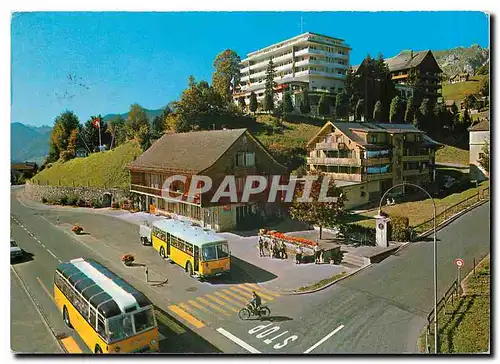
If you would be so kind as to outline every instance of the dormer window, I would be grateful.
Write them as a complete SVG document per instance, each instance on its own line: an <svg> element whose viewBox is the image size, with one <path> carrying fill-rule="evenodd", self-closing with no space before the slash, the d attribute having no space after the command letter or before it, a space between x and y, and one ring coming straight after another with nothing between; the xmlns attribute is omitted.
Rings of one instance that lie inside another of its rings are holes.
<svg viewBox="0 0 500 364"><path fill-rule="evenodd" d="M235 163L236 167L250 167L255 165L255 153L253 152L238 152L235 157Z"/></svg>

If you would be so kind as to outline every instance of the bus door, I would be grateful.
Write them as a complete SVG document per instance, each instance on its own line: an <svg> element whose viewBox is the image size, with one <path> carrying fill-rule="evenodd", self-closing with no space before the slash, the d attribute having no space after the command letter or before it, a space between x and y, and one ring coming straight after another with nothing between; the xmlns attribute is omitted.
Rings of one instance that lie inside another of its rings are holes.
<svg viewBox="0 0 500 364"><path fill-rule="evenodd" d="M167 233L166 241L167 245L167 256L170 256L170 244L171 238L170 240L170 235L171 234Z"/></svg>
<svg viewBox="0 0 500 364"><path fill-rule="evenodd" d="M199 248L198 246L194 246L194 272L199 271Z"/></svg>

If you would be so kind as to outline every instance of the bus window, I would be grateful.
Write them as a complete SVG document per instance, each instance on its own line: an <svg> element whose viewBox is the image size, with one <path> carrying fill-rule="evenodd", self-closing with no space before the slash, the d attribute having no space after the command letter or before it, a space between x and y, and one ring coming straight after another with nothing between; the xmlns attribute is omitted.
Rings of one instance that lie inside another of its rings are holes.
<svg viewBox="0 0 500 364"><path fill-rule="evenodd" d="M135 328L136 332L140 332L155 327L154 314L152 309L148 309L143 311L139 312L134 315Z"/></svg>
<svg viewBox="0 0 500 364"><path fill-rule="evenodd" d="M217 259L216 251L216 247L214 246L203 246L202 249L202 259L205 261L209 260L213 260Z"/></svg>
<svg viewBox="0 0 500 364"><path fill-rule="evenodd" d="M121 316L108 319L108 326L110 338L110 341L120 340L134 335L131 316L127 315L125 316Z"/></svg>
<svg viewBox="0 0 500 364"><path fill-rule="evenodd" d="M107 340L108 338L107 334L106 336L106 331L103 319L100 316L98 319L98 330L97 330L100 336L101 336Z"/></svg>
<svg viewBox="0 0 500 364"><path fill-rule="evenodd" d="M217 255L219 259L224 258L229 256L229 249L227 244L222 244L217 246Z"/></svg>

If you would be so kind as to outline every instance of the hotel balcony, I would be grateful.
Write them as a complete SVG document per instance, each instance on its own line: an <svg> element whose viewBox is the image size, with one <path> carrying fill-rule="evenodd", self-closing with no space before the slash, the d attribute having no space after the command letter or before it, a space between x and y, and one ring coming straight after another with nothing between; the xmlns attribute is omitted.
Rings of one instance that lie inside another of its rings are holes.
<svg viewBox="0 0 500 364"><path fill-rule="evenodd" d="M392 159L388 157L384 157L386 158L374 158L362 159L362 165L364 166L368 166L383 165L392 164Z"/></svg>
<svg viewBox="0 0 500 364"><path fill-rule="evenodd" d="M252 79L258 78L260 77L264 77L266 73L265 71L261 71L261 72L251 74L250 77Z"/></svg>
<svg viewBox="0 0 500 364"><path fill-rule="evenodd" d="M342 142L319 142L321 143L316 143L315 149L318 150L338 150L347 149L346 144Z"/></svg>
<svg viewBox="0 0 500 364"><path fill-rule="evenodd" d="M250 80L250 76L244 76L242 77L241 77L240 81L244 82L248 82Z"/></svg>
<svg viewBox="0 0 500 364"><path fill-rule="evenodd" d="M295 52L295 57L297 57L305 55L319 55L333 57L344 59L348 59L348 55L344 55L339 53L329 52L323 50L308 48L306 48Z"/></svg>
<svg viewBox="0 0 500 364"><path fill-rule="evenodd" d="M245 74L249 72L250 71L250 67L248 66L240 69L240 74Z"/></svg>
<svg viewBox="0 0 500 364"><path fill-rule="evenodd" d="M342 158L320 157L308 157L307 160L307 164L321 165L338 166L357 166L357 167L361 166L361 160L353 158Z"/></svg>
<svg viewBox="0 0 500 364"><path fill-rule="evenodd" d="M430 161L430 155L416 155L412 156L402 156L402 161L407 162L415 162L426 161Z"/></svg>
<svg viewBox="0 0 500 364"><path fill-rule="evenodd" d="M360 174L337 173L330 172L323 172L326 174L330 176L335 180L347 181L360 182L362 181L362 175Z"/></svg>

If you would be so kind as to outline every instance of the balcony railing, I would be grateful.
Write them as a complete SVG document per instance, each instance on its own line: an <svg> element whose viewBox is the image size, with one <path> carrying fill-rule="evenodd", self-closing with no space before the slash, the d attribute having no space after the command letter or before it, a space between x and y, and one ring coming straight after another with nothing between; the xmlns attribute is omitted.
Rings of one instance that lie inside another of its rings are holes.
<svg viewBox="0 0 500 364"><path fill-rule="evenodd" d="M402 161L409 162L427 161L430 160L430 156L428 155L414 155L410 156L402 156Z"/></svg>
<svg viewBox="0 0 500 364"><path fill-rule="evenodd" d="M325 172L326 174L330 176L334 179L337 180L346 181L361 182L362 180L362 175L360 174L337 173L329 172Z"/></svg>
<svg viewBox="0 0 500 364"><path fill-rule="evenodd" d="M411 176L427 174L429 173L429 170L425 168L421 169L417 169L405 170L403 172L403 176L408 177L406 176Z"/></svg>
<svg viewBox="0 0 500 364"><path fill-rule="evenodd" d="M307 163L310 164L320 165L341 166L361 166L361 160L353 158L341 158L321 157L308 157L307 159Z"/></svg>
<svg viewBox="0 0 500 364"><path fill-rule="evenodd" d="M386 158L374 158L362 159L362 165L365 166L369 166L380 165L384 164L384 165L393 163L392 162L392 159L388 157L384 157Z"/></svg>
<svg viewBox="0 0 500 364"><path fill-rule="evenodd" d="M344 142L320 142L320 143L316 143L316 145L315 149L318 150L338 150L345 149L347 148Z"/></svg>
<svg viewBox="0 0 500 364"><path fill-rule="evenodd" d="M371 174L366 174L365 180L370 181L374 181L379 180L392 178L393 177L393 173L391 172L387 172L389 173Z"/></svg>

